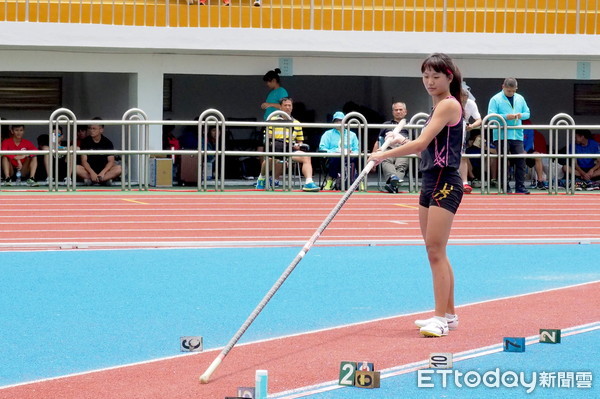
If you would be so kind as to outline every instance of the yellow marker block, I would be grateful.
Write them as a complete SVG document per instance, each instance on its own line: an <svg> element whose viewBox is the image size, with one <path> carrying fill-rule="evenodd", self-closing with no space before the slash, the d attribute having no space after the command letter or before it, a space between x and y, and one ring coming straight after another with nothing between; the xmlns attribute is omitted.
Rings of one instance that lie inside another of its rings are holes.
<svg viewBox="0 0 600 399"><path fill-rule="evenodd" d="M403 207L413 209L418 209L420 208L411 205L399 204L392 204L396 206Z"/></svg>
<svg viewBox="0 0 600 399"><path fill-rule="evenodd" d="M359 370L355 372L355 386L361 388L380 388L380 371L361 371Z"/></svg>
<svg viewBox="0 0 600 399"><path fill-rule="evenodd" d="M143 202L130 199L122 199L122 200L135 203L142 204L146 204L144 205L149 204L144 202Z"/></svg>

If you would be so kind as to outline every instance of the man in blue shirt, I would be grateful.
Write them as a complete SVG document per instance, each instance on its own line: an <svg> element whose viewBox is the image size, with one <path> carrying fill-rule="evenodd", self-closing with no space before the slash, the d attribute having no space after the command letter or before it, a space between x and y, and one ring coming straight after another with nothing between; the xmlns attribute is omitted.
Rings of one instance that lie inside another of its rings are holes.
<svg viewBox="0 0 600 399"><path fill-rule="evenodd" d="M526 120L530 118L530 111L523 96L516 93L519 84L515 78L506 78L502 86L502 90L491 98L488 107L488 114L498 114L503 117L506 122L507 126L520 126L522 120ZM525 153L523 143L523 133L522 129L507 129L507 148L504 149L504 129L494 129L493 134L493 143L498 150L498 155L507 150L509 154L521 154ZM530 194L524 184L526 168L525 158L512 158L511 161L515 169L515 192L519 194ZM511 188L507 186L507 191L511 192Z"/></svg>
<svg viewBox="0 0 600 399"><path fill-rule="evenodd" d="M597 158L578 158L575 167L575 176L584 181L586 187L591 187L595 186L592 181L600 178L600 160ZM575 154L600 154L600 148L599 143L592 139L591 131L587 130L579 130L575 132ZM570 173L569 163L563 166L564 173ZM574 152L570 150L570 143L568 146L568 153L572 154Z"/></svg>

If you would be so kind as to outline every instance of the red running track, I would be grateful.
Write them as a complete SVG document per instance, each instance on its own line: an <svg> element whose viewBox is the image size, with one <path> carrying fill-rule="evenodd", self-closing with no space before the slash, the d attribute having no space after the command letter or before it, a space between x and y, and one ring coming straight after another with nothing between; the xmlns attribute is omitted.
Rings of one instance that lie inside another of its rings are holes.
<svg viewBox="0 0 600 399"><path fill-rule="evenodd" d="M414 319L431 316L426 314L399 317L235 347L215 372L209 384L200 384L198 379L217 354L216 350L195 355L38 382L0 390L0 399L33 399L46 398L79 399L83 398L94 399L106 398L117 399L190 399L194 398L213 399L235 395L236 386L253 386L255 369L269 370L269 394L339 379L339 361L350 359L367 359L373 362L379 370L426 360L431 352L447 352L456 353L498 344L507 336L531 336L539 334L539 326L552 326L559 329L596 322L600 319L600 283L596 282L582 285L459 307L461 326L446 337L439 339L422 339L413 324ZM488 315L505 313L507 308L511 310L511 318L493 317ZM476 323L476 336L471 327ZM307 363L320 367L306 367Z"/></svg>
<svg viewBox="0 0 600 399"><path fill-rule="evenodd" d="M183 193L179 194L29 195L0 196L0 248L49 247L60 245L88 245L167 246L171 244L202 245L237 245L242 242L264 245L275 242L300 244L306 242L341 198L341 194L283 194L255 193L249 194ZM545 194L527 196L471 195L465 197L454 222L451 240L471 242L518 242L574 240L600 241L600 200L597 195L551 196ZM318 243L365 242L383 240L421 240L418 219L418 199L417 195L355 194L349 200L321 237Z"/></svg>

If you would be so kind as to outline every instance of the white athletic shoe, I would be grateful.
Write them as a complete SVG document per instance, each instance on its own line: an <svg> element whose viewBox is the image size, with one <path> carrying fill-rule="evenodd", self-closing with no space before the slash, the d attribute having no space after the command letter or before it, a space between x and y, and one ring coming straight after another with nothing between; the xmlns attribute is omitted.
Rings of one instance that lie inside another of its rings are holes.
<svg viewBox="0 0 600 399"><path fill-rule="evenodd" d="M420 329L420 334L426 337L440 337L448 335L448 325L447 323L434 318L429 319L429 323L421 328Z"/></svg>
<svg viewBox="0 0 600 399"><path fill-rule="evenodd" d="M454 318L450 319L446 318L449 330L454 330L458 328L459 320L458 315L454 315ZM429 318L431 319L415 320L415 325L420 328L421 328L429 324L434 318Z"/></svg>

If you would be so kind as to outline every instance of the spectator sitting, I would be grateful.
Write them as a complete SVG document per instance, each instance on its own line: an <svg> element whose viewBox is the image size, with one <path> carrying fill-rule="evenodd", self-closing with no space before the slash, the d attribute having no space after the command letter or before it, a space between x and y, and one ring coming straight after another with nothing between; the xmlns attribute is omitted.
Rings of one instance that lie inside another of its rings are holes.
<svg viewBox="0 0 600 399"><path fill-rule="evenodd" d="M218 134L216 126L212 126L209 131L207 137L206 144L201 147L202 151L216 151L218 147L218 143L217 142L218 138ZM215 155L207 155L207 175L208 173L207 179L214 179L215 175ZM204 139L202 136L202 140Z"/></svg>
<svg viewBox="0 0 600 399"><path fill-rule="evenodd" d="M181 150L180 140L174 135L175 125L163 125L162 130L162 150ZM172 154L171 158L173 162L173 180L174 182L178 181L178 172L180 168L181 160L181 156Z"/></svg>
<svg viewBox="0 0 600 399"><path fill-rule="evenodd" d="M195 124L197 125L185 126L178 140L181 147L181 149L192 150L198 150L198 132L199 128L197 123ZM199 121L199 116L194 118L195 123Z"/></svg>
<svg viewBox="0 0 600 399"><path fill-rule="evenodd" d="M404 177L409 163L409 159L405 157L399 157L397 158L387 158L381 162L380 166L384 176L385 182L385 189L390 193L397 193L400 183L404 181ZM405 103L401 102L395 102L392 106L393 119L384 123L385 124L396 125L407 116L407 111ZM380 131L378 138L373 147L373 152L378 151L381 145L385 142L386 136L389 132L393 131L393 128L385 128ZM407 139L401 144L390 145L390 149L404 144L410 141L408 138L409 133L407 129L403 129L399 132Z"/></svg>
<svg viewBox="0 0 600 399"><path fill-rule="evenodd" d="M6 185L14 185L13 175L17 181L26 175L30 177L27 180L27 185L32 186L39 185L35 179L35 175L37 168L37 156L32 154L25 154L23 155L6 155L2 157L2 168ZM13 125L10 130L12 137L3 140L0 148L4 151L16 151L20 150L27 151L36 151L38 150L32 142L24 138L25 130L24 125Z"/></svg>
<svg viewBox="0 0 600 399"><path fill-rule="evenodd" d="M65 155L58 155L59 159L58 166L58 170L54 172L54 179L65 179L68 175L68 167ZM57 141L57 149L62 150L66 149L66 141L62 132L62 127L58 126L56 130L53 131L53 140ZM49 134L43 134L39 136L37 140L40 150L49 151ZM46 174L46 184L50 183L48 178L50 174L50 170L52 167L51 163L52 159L49 154L44 154L43 157Z"/></svg>
<svg viewBox="0 0 600 399"><path fill-rule="evenodd" d="M524 150L529 154L546 154L547 152L545 139L541 133L532 129L523 129L523 138ZM526 165L530 168L534 168L536 173L536 185L531 187L543 190L548 189L548 184L546 176L544 172L544 166L542 158L526 158ZM523 125L531 125L530 119L523 121Z"/></svg>
<svg viewBox="0 0 600 399"><path fill-rule="evenodd" d="M576 183L576 189L579 190L586 188L587 189L594 189L598 186L592 181L600 179L600 160L597 158L577 158L577 161L575 165L575 176L582 181ZM592 135L590 130L577 130L575 133L575 154L596 154L600 153L599 143L591 139ZM566 174L570 173L570 167L568 162L567 164L563 166L563 170ZM566 147L570 150L570 142ZM569 155L573 153L573 151L568 150Z"/></svg>
<svg viewBox="0 0 600 399"><path fill-rule="evenodd" d="M304 138L302 127L298 126L294 126L290 128L281 126L268 126L266 130L270 141L270 145L274 148L276 152L287 152L289 148L290 129L291 130L292 142L292 150L297 156L291 157L292 161L301 164L301 170L305 180L302 190L306 192L316 192L320 190L313 180L313 171L311 158L306 156L301 156L302 152L300 149L307 146L303 146ZM280 102L280 109L286 113L295 125L301 122L292 117L293 105L293 98L285 97ZM262 161L261 172L258 178L256 188L261 189L265 188L265 179L267 159ZM281 175L283 167L282 163L277 162L273 172L276 179ZM270 120L282 120L284 119L280 116L271 117Z"/></svg>
<svg viewBox="0 0 600 399"><path fill-rule="evenodd" d="M467 85L463 82L461 93L461 102L463 103L464 111L464 140L462 149L462 153L465 153L469 145L469 141L467 138L470 136L473 129L478 129L482 123L482 119L475 101L475 97L471 93ZM472 166L469 158L461 157L461 161L459 170L463 183L463 192L467 194L472 193L472 187L469 183L469 178L473 179L472 170ZM471 175L469 172L471 169Z"/></svg>
<svg viewBox="0 0 600 399"><path fill-rule="evenodd" d="M121 166L116 163L114 155L90 154L92 155L81 155L81 164L77 164L77 176L85 181L85 185L100 184L109 186L113 184L111 180L121 175ZM103 136L104 128L104 124L92 124L88 126L89 136L82 141L81 146L81 150L114 150L113 143L107 138ZM94 118L94 120L101 121L101 118Z"/></svg>
<svg viewBox="0 0 600 399"><path fill-rule="evenodd" d="M343 133L344 139L342 143L342 134L338 128L333 128L324 132L321 138L319 146L319 151L330 153L341 153L343 147L345 156L359 153L359 143L357 134L345 128ZM333 190L335 181L340 177L341 167L341 158L337 157L328 158L328 174L324 188L324 190ZM333 114L333 123L340 124L345 116L343 112L338 111ZM351 158L352 169L356 169L357 158ZM356 174L349 170L347 176L352 176Z"/></svg>
<svg viewBox="0 0 600 399"><path fill-rule="evenodd" d="M81 145L81 141L87 137L88 137L88 127L85 125L78 125L77 128L77 137L76 139L77 143L77 147L80 147Z"/></svg>

